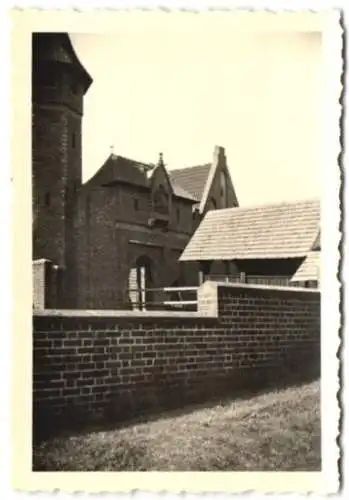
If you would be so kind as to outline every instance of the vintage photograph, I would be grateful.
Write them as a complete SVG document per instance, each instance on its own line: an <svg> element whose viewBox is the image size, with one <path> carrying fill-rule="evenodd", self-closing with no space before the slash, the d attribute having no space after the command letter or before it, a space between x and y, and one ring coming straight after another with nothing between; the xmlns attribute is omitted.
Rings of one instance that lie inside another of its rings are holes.
<svg viewBox="0 0 349 500"><path fill-rule="evenodd" d="M265 471L320 472L322 468L321 415L322 189L321 164L323 123L323 38L315 12L305 24L274 13L271 22L250 12L250 20L233 31L226 17L185 17L173 22L169 13L163 23L145 22L141 25L116 21L112 32L83 32L79 29L32 31L31 38L32 312L32 470L36 472L151 471Z"/></svg>

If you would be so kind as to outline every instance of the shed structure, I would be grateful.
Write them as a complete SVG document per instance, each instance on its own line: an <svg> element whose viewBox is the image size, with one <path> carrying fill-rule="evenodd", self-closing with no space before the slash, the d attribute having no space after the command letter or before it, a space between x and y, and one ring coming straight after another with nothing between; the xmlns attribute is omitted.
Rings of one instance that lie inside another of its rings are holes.
<svg viewBox="0 0 349 500"><path fill-rule="evenodd" d="M297 277L291 282L296 272L305 262L312 251L320 249L320 203L318 199L292 202L286 202L259 206L230 208L208 212L185 248L180 258L182 262L199 262L199 283L209 278L214 279L224 278L236 281L259 283L292 284L296 287L299 282ZM222 277L212 276L211 272L212 264L218 261L225 263L227 272ZM231 275L229 271L234 265L236 270L235 275Z"/></svg>

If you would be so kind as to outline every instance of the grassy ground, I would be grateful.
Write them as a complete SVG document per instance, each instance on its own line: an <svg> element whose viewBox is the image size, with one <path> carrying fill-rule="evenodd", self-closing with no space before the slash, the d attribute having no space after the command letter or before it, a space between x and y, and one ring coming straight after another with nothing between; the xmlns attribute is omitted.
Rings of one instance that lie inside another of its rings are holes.
<svg viewBox="0 0 349 500"><path fill-rule="evenodd" d="M215 470L226 471L261 470L298 471L321 470L320 437L320 386L319 381L298 387L259 395L247 400L236 400L209 408L198 408L179 415L168 414L156 420L104 432L94 432L73 437L60 437L44 442L33 450L33 470L68 471L107 471L138 470L187 471L191 470L206 471Z"/></svg>

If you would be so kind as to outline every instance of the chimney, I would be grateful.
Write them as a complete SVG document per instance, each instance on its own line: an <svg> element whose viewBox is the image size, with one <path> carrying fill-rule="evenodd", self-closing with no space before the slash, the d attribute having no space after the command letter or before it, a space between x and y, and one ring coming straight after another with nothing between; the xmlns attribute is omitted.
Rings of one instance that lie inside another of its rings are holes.
<svg viewBox="0 0 349 500"><path fill-rule="evenodd" d="M159 154L158 166L166 167L165 166L163 159L163 154L161 151Z"/></svg>
<svg viewBox="0 0 349 500"><path fill-rule="evenodd" d="M222 160L225 156L225 151L224 147L216 145L214 149L214 160L213 160L216 164L221 158Z"/></svg>

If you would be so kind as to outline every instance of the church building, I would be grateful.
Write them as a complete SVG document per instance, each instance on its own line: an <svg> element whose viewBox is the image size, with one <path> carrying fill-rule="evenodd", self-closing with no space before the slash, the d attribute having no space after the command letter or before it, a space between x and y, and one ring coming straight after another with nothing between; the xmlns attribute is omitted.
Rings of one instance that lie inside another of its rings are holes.
<svg viewBox="0 0 349 500"><path fill-rule="evenodd" d="M155 165L144 163L112 153L91 179L82 183L82 125L84 97L92 83L92 79L77 57L68 35L64 33L35 33L32 42L32 151L33 205L33 260L46 265L54 279L43 281L56 288L51 304L46 302L45 307L92 309L106 309L127 308L145 298L139 294L150 293L146 300L155 301L160 297L156 290L171 285L196 285L198 278L196 263L179 262L179 258L206 212L218 208L238 207L238 202L229 172L224 148L215 146L212 162L205 165L170 171L166 168L161 152ZM156 291L143 292L150 288Z"/></svg>

